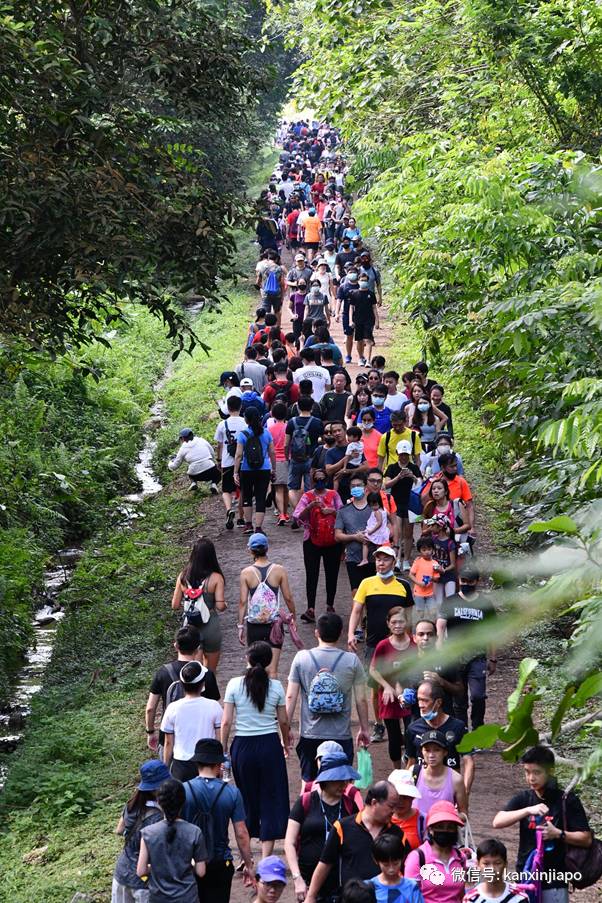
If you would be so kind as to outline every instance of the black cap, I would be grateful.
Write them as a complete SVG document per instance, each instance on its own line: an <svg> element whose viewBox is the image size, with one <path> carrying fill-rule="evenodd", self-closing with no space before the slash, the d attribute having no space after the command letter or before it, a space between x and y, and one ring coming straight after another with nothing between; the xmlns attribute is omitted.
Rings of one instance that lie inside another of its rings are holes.
<svg viewBox="0 0 602 903"><path fill-rule="evenodd" d="M194 755L191 760L199 764L209 765L222 764L225 760L224 750L221 742L215 739L208 738L197 741Z"/></svg>
<svg viewBox="0 0 602 903"><path fill-rule="evenodd" d="M429 743L433 743L442 747L443 749L448 750L448 744L444 735L441 731L435 730L431 730L424 733L419 740L419 746L421 747Z"/></svg>

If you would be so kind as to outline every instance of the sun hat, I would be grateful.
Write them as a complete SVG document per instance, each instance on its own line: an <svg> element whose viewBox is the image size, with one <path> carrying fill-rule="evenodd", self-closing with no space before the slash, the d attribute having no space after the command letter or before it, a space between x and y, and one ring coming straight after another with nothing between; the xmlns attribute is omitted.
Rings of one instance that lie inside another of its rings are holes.
<svg viewBox="0 0 602 903"><path fill-rule="evenodd" d="M316 752L316 758L330 757L344 754L343 747L337 741L327 740L318 745Z"/></svg>
<svg viewBox="0 0 602 903"><path fill-rule="evenodd" d="M152 791L159 788L163 782L171 777L171 773L165 764L159 760L150 760L142 764L139 769L141 780L136 789L143 791Z"/></svg>
<svg viewBox="0 0 602 903"><path fill-rule="evenodd" d="M374 553L375 556L379 554L384 554L392 558L396 558L396 553L394 549L390 546L386 545L382 545L377 548Z"/></svg>
<svg viewBox="0 0 602 903"><path fill-rule="evenodd" d="M316 783L332 781L352 781L357 780L361 777L358 771L349 764L347 756L343 753L343 755L331 755L322 759L320 770L315 780Z"/></svg>
<svg viewBox="0 0 602 903"><path fill-rule="evenodd" d="M179 436L179 438L183 439L188 440L192 439L194 436L193 430L189 428L184 428L180 431Z"/></svg>
<svg viewBox="0 0 602 903"><path fill-rule="evenodd" d="M254 532L249 538L247 545L247 549L254 550L260 548L268 548L268 539L265 533L258 532Z"/></svg>
<svg viewBox="0 0 602 903"><path fill-rule="evenodd" d="M240 380L240 387L247 386L253 386L253 382L251 378L246 377Z"/></svg>
<svg viewBox="0 0 602 903"><path fill-rule="evenodd" d="M401 440L397 443L396 450L397 454L412 454L412 448L411 443L407 440Z"/></svg>
<svg viewBox="0 0 602 903"><path fill-rule="evenodd" d="M190 761L201 764L212 765L223 763L226 759L221 742L216 739L208 738L197 741L194 754Z"/></svg>
<svg viewBox="0 0 602 903"><path fill-rule="evenodd" d="M286 865L280 858L274 855L270 855L259 862L256 868L256 873L262 881L267 883L276 881L287 884L286 871Z"/></svg>
<svg viewBox="0 0 602 903"><path fill-rule="evenodd" d="M442 822L449 821L453 822L463 827L464 823L452 802L444 800L440 800L432 805L427 815L426 826L428 828L435 824Z"/></svg>
<svg viewBox="0 0 602 903"><path fill-rule="evenodd" d="M180 672L180 681L185 687L201 683L205 678L208 673L208 669L199 662L195 661L186 662L186 663ZM197 670L190 666L196 666L200 669L196 675L190 679L184 679L182 676L182 672L186 669L187 672Z"/></svg>
<svg viewBox="0 0 602 903"><path fill-rule="evenodd" d="M429 743L433 743L438 745L447 751L449 747L444 735L441 731L435 730L430 730L423 734L418 741L418 745L421 747Z"/></svg>
<svg viewBox="0 0 602 903"><path fill-rule="evenodd" d="M421 799L422 797L420 790L414 784L411 770L396 769L388 775L388 781L392 783L400 796L404 796L411 797L415 799Z"/></svg>

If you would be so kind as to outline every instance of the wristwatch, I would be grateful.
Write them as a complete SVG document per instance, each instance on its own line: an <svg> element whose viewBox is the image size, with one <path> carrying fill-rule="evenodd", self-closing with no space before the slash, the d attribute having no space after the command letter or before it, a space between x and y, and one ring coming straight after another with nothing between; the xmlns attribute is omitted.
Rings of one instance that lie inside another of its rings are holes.
<svg viewBox="0 0 602 903"><path fill-rule="evenodd" d="M145 728L145 732L150 735L150 734L154 734L156 731L155 727L151 729Z"/></svg>
<svg viewBox="0 0 602 903"><path fill-rule="evenodd" d="M299 873L293 873L295 874L291 874L291 876L292 880L296 880L301 877L301 874Z"/></svg>

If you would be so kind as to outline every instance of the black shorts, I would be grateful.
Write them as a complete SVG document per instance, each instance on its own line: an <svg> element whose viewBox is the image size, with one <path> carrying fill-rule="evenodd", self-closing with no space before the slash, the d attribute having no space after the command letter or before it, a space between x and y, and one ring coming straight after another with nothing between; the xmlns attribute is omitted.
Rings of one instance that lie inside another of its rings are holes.
<svg viewBox="0 0 602 903"><path fill-rule="evenodd" d="M304 781L313 781L317 775L318 771L316 760L317 747L327 738L308 738L300 737L295 749L299 758L301 774ZM335 740L342 746L350 764L353 762L354 750L353 738Z"/></svg>
<svg viewBox="0 0 602 903"><path fill-rule="evenodd" d="M255 503L255 509L257 513L265 513L267 493L270 485L271 475L271 470L258 470L240 471L240 485L244 507L252 507L254 499Z"/></svg>
<svg viewBox="0 0 602 903"><path fill-rule="evenodd" d="M246 627L247 633L247 645L250 646L253 642L263 641L268 643L273 648L282 649L282 644L276 644L270 641L270 635L272 627L271 623L265 624L247 623Z"/></svg>
<svg viewBox="0 0 602 903"><path fill-rule="evenodd" d="M236 486L234 480L234 466L222 468L222 492L227 493L234 493L236 490Z"/></svg>
<svg viewBox="0 0 602 903"><path fill-rule="evenodd" d="M194 482L204 482L219 483L221 479L221 474L217 467L214 466L208 470L202 472L202 473L191 475L189 473L189 479Z"/></svg>
<svg viewBox="0 0 602 903"><path fill-rule="evenodd" d="M354 331L355 341L365 340L374 342L374 333L373 335L374 324L361 323L355 324Z"/></svg>
<svg viewBox="0 0 602 903"><path fill-rule="evenodd" d="M317 250L318 250L320 246L320 242L304 242L304 246L306 249Z"/></svg>
<svg viewBox="0 0 602 903"><path fill-rule="evenodd" d="M346 566L351 589L354 594L362 580L367 577L374 576L376 572L374 563L372 562L365 566L359 567L356 563L350 562L346 562Z"/></svg>

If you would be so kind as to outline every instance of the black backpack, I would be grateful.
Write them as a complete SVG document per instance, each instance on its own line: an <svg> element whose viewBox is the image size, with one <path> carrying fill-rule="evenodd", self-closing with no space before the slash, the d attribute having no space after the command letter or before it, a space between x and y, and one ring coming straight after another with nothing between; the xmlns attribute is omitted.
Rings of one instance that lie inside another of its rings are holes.
<svg viewBox="0 0 602 903"><path fill-rule="evenodd" d="M165 709L171 703L183 698L185 694L184 687L180 679L179 672L174 663L170 662L165 666L169 674L172 678L172 682L167 689L165 696Z"/></svg>
<svg viewBox="0 0 602 903"><path fill-rule="evenodd" d="M215 856L214 826L212 814L212 811L217 801L227 785L224 781L222 785L215 796L207 809L202 808L200 799L195 792L194 784L189 783L189 785L196 811L192 819L192 823L196 825L202 832L207 852L207 861L210 862L214 860Z"/></svg>
<svg viewBox="0 0 602 903"><path fill-rule="evenodd" d="M264 462L264 451L260 437L249 431L245 431L247 438L244 451L245 459L250 469L255 470L262 469Z"/></svg>
<svg viewBox="0 0 602 903"><path fill-rule="evenodd" d="M237 444L236 437L236 433L232 432L229 428L227 424L227 418L224 425L225 426L226 442L225 444L227 453L232 457L234 457L236 453Z"/></svg>
<svg viewBox="0 0 602 903"><path fill-rule="evenodd" d="M305 425L299 423L299 418L295 417L292 421L293 427L293 431L290 444L290 454L291 460L297 463L304 463L309 459L310 453L311 441L308 429L311 417Z"/></svg>

